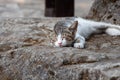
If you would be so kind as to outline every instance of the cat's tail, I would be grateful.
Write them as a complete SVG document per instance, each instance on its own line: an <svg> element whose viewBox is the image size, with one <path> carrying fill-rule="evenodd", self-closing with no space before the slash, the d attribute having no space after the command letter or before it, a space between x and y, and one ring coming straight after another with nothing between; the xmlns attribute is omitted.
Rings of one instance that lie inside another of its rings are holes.
<svg viewBox="0 0 120 80"><path fill-rule="evenodd" d="M102 26L106 28L114 28L120 30L120 25L117 25L109 23L100 22L100 24L99 22L100 26Z"/></svg>
<svg viewBox="0 0 120 80"><path fill-rule="evenodd" d="M95 28L104 29L105 29L105 32L110 35L112 36L116 36L120 35L120 25L110 24L112 23L99 22L93 22Z"/></svg>

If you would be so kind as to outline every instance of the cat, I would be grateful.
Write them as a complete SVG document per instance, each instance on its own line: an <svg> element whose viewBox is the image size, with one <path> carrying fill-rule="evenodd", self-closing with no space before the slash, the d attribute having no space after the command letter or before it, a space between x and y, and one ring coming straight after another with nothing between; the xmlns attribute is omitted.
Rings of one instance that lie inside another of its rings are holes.
<svg viewBox="0 0 120 80"><path fill-rule="evenodd" d="M85 19L80 17L76 18L66 19L63 21L59 21L55 24L54 29L54 31L57 37L55 38L57 39L54 44L57 47L61 47L72 46L76 48L85 48L85 43L86 39L88 39L91 34L96 34L104 32L108 34L108 35L115 36L119 36L120 34L120 26L118 25L116 25L108 23L102 22L98 22L90 20Z"/></svg>

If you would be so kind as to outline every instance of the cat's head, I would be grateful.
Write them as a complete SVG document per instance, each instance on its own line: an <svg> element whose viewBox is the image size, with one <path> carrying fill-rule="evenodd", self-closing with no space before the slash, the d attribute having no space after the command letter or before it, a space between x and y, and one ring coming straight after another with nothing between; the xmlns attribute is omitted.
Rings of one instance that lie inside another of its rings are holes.
<svg viewBox="0 0 120 80"><path fill-rule="evenodd" d="M70 23L72 22L59 22L55 25L54 29L56 36L55 46L60 47L68 46L72 45L73 41L74 42L76 31L77 31L78 21L73 21L75 22ZM69 23L69 27L68 25Z"/></svg>

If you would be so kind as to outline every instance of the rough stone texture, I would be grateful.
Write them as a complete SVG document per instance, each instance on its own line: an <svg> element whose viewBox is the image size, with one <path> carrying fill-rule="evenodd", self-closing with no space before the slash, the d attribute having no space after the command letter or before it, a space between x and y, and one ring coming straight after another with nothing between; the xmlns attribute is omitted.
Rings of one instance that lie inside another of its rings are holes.
<svg viewBox="0 0 120 80"><path fill-rule="evenodd" d="M51 37L55 38L54 37L52 29L57 20L61 20L63 19L48 18L50 19L26 18L13 18L15 19L7 18L1 18L0 21L0 80L120 80L120 37L111 37L104 34L99 35L95 35L88 40L86 44L86 49L78 49L70 47L56 48L53 47L50 43Z"/></svg>
<svg viewBox="0 0 120 80"><path fill-rule="evenodd" d="M103 21L110 22L116 24L120 24L120 0L95 0L95 1L89 13L88 17L99 21Z"/></svg>

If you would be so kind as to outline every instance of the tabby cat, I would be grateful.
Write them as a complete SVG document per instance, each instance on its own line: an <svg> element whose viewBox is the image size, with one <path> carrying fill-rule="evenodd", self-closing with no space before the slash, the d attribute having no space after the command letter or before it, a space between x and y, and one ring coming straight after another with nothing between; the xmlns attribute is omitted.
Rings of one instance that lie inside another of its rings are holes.
<svg viewBox="0 0 120 80"><path fill-rule="evenodd" d="M116 25L108 23L102 22L98 22L90 20L85 19L78 17L80 18L77 18L67 19L63 21L59 21L55 24L54 28L55 34L58 36L56 37L57 39L55 42L55 46L57 47L72 46L76 48L84 48L85 46L85 41L88 37L89 38L90 35L94 33L100 33L104 32L108 34L109 35L113 36L117 36L120 35L120 26L118 25Z"/></svg>

